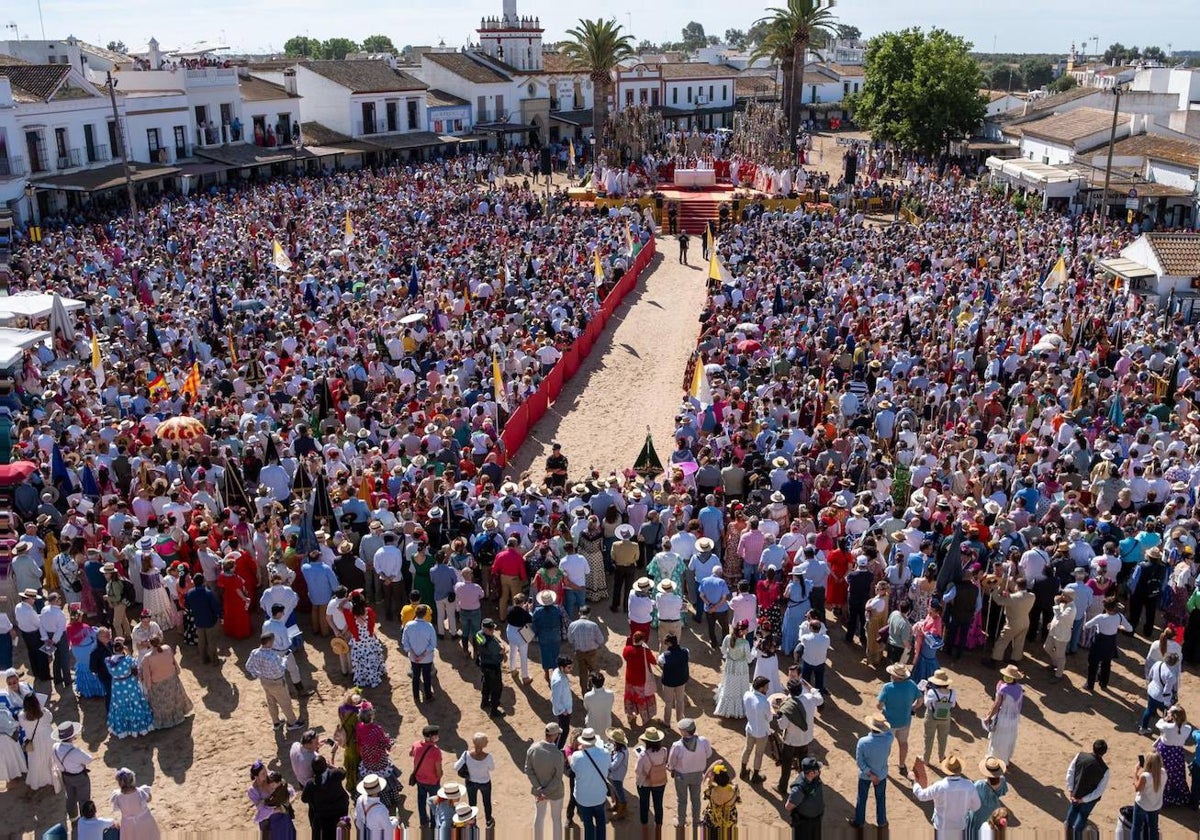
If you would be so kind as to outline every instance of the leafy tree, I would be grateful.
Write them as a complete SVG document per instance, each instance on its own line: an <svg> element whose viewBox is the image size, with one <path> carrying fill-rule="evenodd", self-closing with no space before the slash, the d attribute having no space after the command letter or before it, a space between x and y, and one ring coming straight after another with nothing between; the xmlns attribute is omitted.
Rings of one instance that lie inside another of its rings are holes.
<svg viewBox="0 0 1200 840"><path fill-rule="evenodd" d="M660 48L655 44L647 39L643 39L636 45L636 50L639 54L646 53L651 53L658 52Z"/></svg>
<svg viewBox="0 0 1200 840"><path fill-rule="evenodd" d="M856 26L845 24L836 24L835 29L838 38L842 40L855 41L860 40L862 36L861 30Z"/></svg>
<svg viewBox="0 0 1200 840"><path fill-rule="evenodd" d="M1051 83L1054 77L1054 70L1052 64L1046 59L1030 58L1021 62L1020 73L1024 81L1024 88L1031 90L1039 89Z"/></svg>
<svg viewBox="0 0 1200 840"><path fill-rule="evenodd" d="M748 46L756 47L762 43L768 32L769 22L766 18L754 22L749 29L746 34Z"/></svg>
<svg viewBox="0 0 1200 840"><path fill-rule="evenodd" d="M1148 61L1163 63L1168 59L1164 50L1157 46L1148 46L1142 50L1142 58Z"/></svg>
<svg viewBox="0 0 1200 840"><path fill-rule="evenodd" d="M389 36L381 34L367 36L362 43L362 51L370 53L397 53L396 47Z"/></svg>
<svg viewBox="0 0 1200 840"><path fill-rule="evenodd" d="M284 44L284 52L287 57L322 58L322 45L320 40L301 35L297 35L287 40Z"/></svg>
<svg viewBox="0 0 1200 840"><path fill-rule="evenodd" d="M1074 76L1065 73L1046 87L1052 93L1061 93L1072 89L1078 84Z"/></svg>
<svg viewBox="0 0 1200 840"><path fill-rule="evenodd" d="M1107 64L1123 61L1128 50L1121 42L1117 42L1110 45L1103 54L1103 62Z"/></svg>
<svg viewBox="0 0 1200 840"><path fill-rule="evenodd" d="M682 30L682 42L686 50L691 51L695 51L700 49L707 45L707 37L703 25L694 21L690 21Z"/></svg>
<svg viewBox="0 0 1200 840"><path fill-rule="evenodd" d="M116 40L114 41L109 41L106 46L106 49L113 52L125 54L127 50L126 44L121 40Z"/></svg>
<svg viewBox="0 0 1200 840"><path fill-rule="evenodd" d="M779 50L779 42L790 41L792 58L790 71L791 81L787 87L786 110L789 129L789 149L793 148L799 129L804 80L804 57L810 45L825 43L834 33L836 19L832 11L835 0L787 0L786 6L767 8L773 29L772 36L776 40L775 49Z"/></svg>
<svg viewBox="0 0 1200 840"><path fill-rule="evenodd" d="M866 50L863 89L855 101L854 120L870 130L875 139L890 141L904 148L933 153L944 151L951 141L964 137L976 130L986 111L986 101L978 92L985 82L980 66L970 54L971 44L960 37L938 28L925 32L919 28L910 28L899 32L889 32L871 39Z"/></svg>
<svg viewBox="0 0 1200 840"><path fill-rule="evenodd" d="M992 67L988 77L989 87L994 90L1019 90L1024 88L1022 70L1007 64L1000 64Z"/></svg>
<svg viewBox="0 0 1200 840"><path fill-rule="evenodd" d="M726 30L724 34L724 41L731 46L740 50L745 48L747 43L747 38L746 34L743 30L731 28Z"/></svg>
<svg viewBox="0 0 1200 840"><path fill-rule="evenodd" d="M359 45L354 41L350 39L342 37L335 37L326 40L321 43L321 54L324 59L343 60L348 53L360 51Z"/></svg>
<svg viewBox="0 0 1200 840"><path fill-rule="evenodd" d="M612 85L612 72L619 62L633 54L632 36L622 33L622 27L614 21L601 19L592 20L580 19L577 26L566 32L570 39L563 45L563 52L574 68L588 72L593 85L593 129L603 140L608 118L608 98Z"/></svg>

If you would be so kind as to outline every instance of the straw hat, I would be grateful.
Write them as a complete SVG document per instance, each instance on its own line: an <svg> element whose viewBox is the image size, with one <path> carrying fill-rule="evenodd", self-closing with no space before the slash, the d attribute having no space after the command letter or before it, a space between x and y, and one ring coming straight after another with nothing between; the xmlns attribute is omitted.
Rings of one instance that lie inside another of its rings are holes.
<svg viewBox="0 0 1200 840"><path fill-rule="evenodd" d="M464 825L472 820L476 819L478 814L478 807L472 806L466 803L460 803L455 808L453 822L457 825Z"/></svg>
<svg viewBox="0 0 1200 840"><path fill-rule="evenodd" d="M993 778L1003 776L1007 770L1007 766L1004 761L994 756L987 756L980 761L979 766L980 772L985 776Z"/></svg>
<svg viewBox="0 0 1200 840"><path fill-rule="evenodd" d="M380 795L384 790L386 786L385 781L378 775L372 773L363 778L356 788L359 793L367 796L376 797Z"/></svg>
<svg viewBox="0 0 1200 840"><path fill-rule="evenodd" d="M940 766L943 772L948 775L960 775L963 770L962 762L957 755L952 754L942 761Z"/></svg>
<svg viewBox="0 0 1200 840"><path fill-rule="evenodd" d="M654 727L649 727L639 738L639 740L646 743L661 743L665 737L662 731Z"/></svg>
<svg viewBox="0 0 1200 840"><path fill-rule="evenodd" d="M1025 675L1014 665L1010 664L1001 669L999 673L1006 682L1014 682L1017 680L1024 679Z"/></svg>
<svg viewBox="0 0 1200 840"><path fill-rule="evenodd" d="M349 644L345 639L338 637L334 637L331 642L331 649L333 653L339 656L343 656L349 654L350 650Z"/></svg>
<svg viewBox="0 0 1200 840"><path fill-rule="evenodd" d="M696 549L700 552L712 551L714 548L714 543L710 538L702 537L696 541Z"/></svg>
<svg viewBox="0 0 1200 840"><path fill-rule="evenodd" d="M605 736L610 743L615 743L624 746L628 745L627 737L623 731L623 730L614 727L606 730Z"/></svg>
<svg viewBox="0 0 1200 840"><path fill-rule="evenodd" d="M900 680L909 679L911 672L909 667L901 663L895 663L886 667L886 672L890 675Z"/></svg>
<svg viewBox="0 0 1200 840"><path fill-rule="evenodd" d="M59 741L68 742L76 738L82 729L82 724L74 721L65 721L58 724L56 729L55 734Z"/></svg>
<svg viewBox="0 0 1200 840"><path fill-rule="evenodd" d="M927 679L929 685L946 688L950 686L953 681L948 672L940 668L935 671L935 673Z"/></svg>
<svg viewBox="0 0 1200 840"><path fill-rule="evenodd" d="M654 587L653 581L648 577L641 577L635 582L634 587L638 592L650 592Z"/></svg>
<svg viewBox="0 0 1200 840"><path fill-rule="evenodd" d="M594 746L597 741L597 735L594 729L589 727L582 730L582 731L578 739L579 743L586 746Z"/></svg>
<svg viewBox="0 0 1200 840"><path fill-rule="evenodd" d="M543 606L553 606L556 602L556 593L552 590L548 589L542 591L537 594L536 599L539 604Z"/></svg>
<svg viewBox="0 0 1200 840"><path fill-rule="evenodd" d="M659 583L657 588L661 592L666 593L675 592L675 583L667 578Z"/></svg>
<svg viewBox="0 0 1200 840"><path fill-rule="evenodd" d="M635 531L632 525L626 523L618 526L615 530L614 533L617 539L626 541L634 539Z"/></svg>
<svg viewBox="0 0 1200 840"><path fill-rule="evenodd" d="M891 727L885 717L877 713L864 716L863 721L872 732L883 733L890 731Z"/></svg>
<svg viewBox="0 0 1200 840"><path fill-rule="evenodd" d="M463 786L456 782L446 782L437 792L438 798L449 800L461 799L464 794Z"/></svg>

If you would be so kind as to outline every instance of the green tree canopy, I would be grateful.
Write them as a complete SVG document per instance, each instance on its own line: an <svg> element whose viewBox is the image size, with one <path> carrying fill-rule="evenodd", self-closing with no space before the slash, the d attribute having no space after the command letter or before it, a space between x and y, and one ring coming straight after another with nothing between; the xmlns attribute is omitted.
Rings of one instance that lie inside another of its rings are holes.
<svg viewBox="0 0 1200 840"><path fill-rule="evenodd" d="M1030 58L1021 62L1020 69L1026 89L1033 90L1039 89L1051 83L1054 77L1054 68L1048 60L1035 58Z"/></svg>
<svg viewBox="0 0 1200 840"><path fill-rule="evenodd" d="M1074 76L1065 73L1050 84L1046 89L1052 93L1059 93L1067 91L1077 86L1077 82Z"/></svg>
<svg viewBox="0 0 1200 840"><path fill-rule="evenodd" d="M1000 64L992 67L988 76L988 87L994 90L1018 90L1023 89L1023 76L1021 70L1008 64Z"/></svg>
<svg viewBox="0 0 1200 840"><path fill-rule="evenodd" d="M127 52L126 44L121 39L107 42L106 49L110 50L110 51L123 54Z"/></svg>
<svg viewBox="0 0 1200 840"><path fill-rule="evenodd" d="M293 57L318 58L322 57L321 42L317 39L301 35L297 35L287 40L284 44L284 51L286 56Z"/></svg>
<svg viewBox="0 0 1200 840"><path fill-rule="evenodd" d="M682 30L682 42L686 50L693 51L701 49L708 44L706 33L703 25L694 21L690 21Z"/></svg>
<svg viewBox="0 0 1200 840"><path fill-rule="evenodd" d="M754 22L747 31L746 35L748 41L748 45L752 47L760 45L767 35L770 25L770 19L764 18Z"/></svg>
<svg viewBox="0 0 1200 840"><path fill-rule="evenodd" d="M959 37L937 27L927 33L919 28L910 28L899 32L889 32L871 39L867 46L861 95L854 100L854 119L869 130L875 139L890 141L904 148L936 153L944 150L951 141L967 136L977 129L986 111L986 102L979 92L985 80L979 65L970 54L971 44Z"/></svg>
<svg viewBox="0 0 1200 840"><path fill-rule="evenodd" d="M394 44L389 36L381 34L366 36L362 43L362 50L369 53L391 53L395 54L398 52Z"/></svg>
<svg viewBox="0 0 1200 840"><path fill-rule="evenodd" d="M322 58L329 59L340 60L344 59L348 53L360 51L359 45L354 41L348 38L340 37L326 39L321 45Z"/></svg>
<svg viewBox="0 0 1200 840"><path fill-rule="evenodd" d="M732 28L725 30L724 37L724 41L731 46L740 50L745 48L747 44L747 37L745 31L739 29Z"/></svg>
<svg viewBox="0 0 1200 840"><path fill-rule="evenodd" d="M861 39L862 35L861 30L856 26L848 24L837 24L835 28L838 39L856 41Z"/></svg>
<svg viewBox="0 0 1200 840"><path fill-rule="evenodd" d="M1142 57L1148 61L1165 62L1167 58L1166 54L1163 49L1157 46L1148 46L1142 50Z"/></svg>

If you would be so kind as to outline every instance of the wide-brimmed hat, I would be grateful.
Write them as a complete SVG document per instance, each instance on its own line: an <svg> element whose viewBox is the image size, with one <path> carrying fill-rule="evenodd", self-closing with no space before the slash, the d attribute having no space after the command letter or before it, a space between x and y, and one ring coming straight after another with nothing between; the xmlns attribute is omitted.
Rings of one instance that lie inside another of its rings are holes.
<svg viewBox="0 0 1200 840"><path fill-rule="evenodd" d="M350 650L349 644L345 639L338 637L334 637L331 642L331 649L333 653L339 656L343 656L349 654Z"/></svg>
<svg viewBox="0 0 1200 840"><path fill-rule="evenodd" d="M437 796L443 799L452 800L461 798L465 792L462 786L456 782L446 782L437 792Z"/></svg>
<svg viewBox="0 0 1200 840"><path fill-rule="evenodd" d="M578 739L579 743L589 746L595 745L597 741L597 734L594 729L589 727L582 730L582 731Z"/></svg>
<svg viewBox="0 0 1200 840"><path fill-rule="evenodd" d="M654 588L654 584L651 578L647 577L642 577L637 579L634 585L635 589L641 592L649 592Z"/></svg>
<svg viewBox="0 0 1200 840"><path fill-rule="evenodd" d="M713 540L706 537L702 537L696 540L696 549L701 552L712 551L715 546Z"/></svg>
<svg viewBox="0 0 1200 840"><path fill-rule="evenodd" d="M891 726L884 716L878 713L874 713L864 717L863 721L871 731L881 733L890 731Z"/></svg>
<svg viewBox="0 0 1200 840"><path fill-rule="evenodd" d="M605 735L606 739L611 743L619 744L624 746L628 745L627 737L623 730L614 727L606 730Z"/></svg>
<svg viewBox="0 0 1200 840"><path fill-rule="evenodd" d="M102 574L112 574L117 572L117 567L112 563L105 563L101 566L100 570Z"/></svg>
<svg viewBox="0 0 1200 840"><path fill-rule="evenodd" d="M1026 676L1014 665L1010 664L1001 669L999 673L1004 680L1011 682L1022 679Z"/></svg>
<svg viewBox="0 0 1200 840"><path fill-rule="evenodd" d="M639 740L646 743L661 743L665 737L664 733L660 730L654 727L649 727L639 738Z"/></svg>
<svg viewBox="0 0 1200 840"><path fill-rule="evenodd" d="M939 668L927 680L928 684L939 687L949 687L953 681L948 672L943 669Z"/></svg>
<svg viewBox="0 0 1200 840"><path fill-rule="evenodd" d="M21 592L20 597L23 599L36 599L39 597L39 593L37 589L31 588L27 588Z"/></svg>
<svg viewBox="0 0 1200 840"><path fill-rule="evenodd" d="M348 541L343 541L338 545L337 550L340 555L348 555L354 553L354 547L353 543L347 540Z"/></svg>
<svg viewBox="0 0 1200 840"><path fill-rule="evenodd" d="M453 819L454 823L461 825L477 818L478 814L478 807L465 803L459 803L455 808Z"/></svg>
<svg viewBox="0 0 1200 840"><path fill-rule="evenodd" d="M82 729L82 724L74 721L65 721L58 724L55 731L58 740L63 741L69 741L77 737Z"/></svg>
<svg viewBox="0 0 1200 840"><path fill-rule="evenodd" d="M952 775L960 775L963 770L962 760L956 755L952 754L942 761L940 767L945 774Z"/></svg>
<svg viewBox="0 0 1200 840"><path fill-rule="evenodd" d="M1002 760L994 756L986 756L979 762L979 768L982 774L989 777L996 777L1003 776L1007 770L1007 764Z"/></svg>
<svg viewBox="0 0 1200 840"><path fill-rule="evenodd" d="M784 494L780 491L774 491L770 497L770 501L776 503L781 503L785 502L785 498Z"/></svg>
<svg viewBox="0 0 1200 840"><path fill-rule="evenodd" d="M364 795L373 797L378 796L383 792L386 786L385 780L381 776L372 773L363 778L356 788L359 793Z"/></svg>
<svg viewBox="0 0 1200 840"><path fill-rule="evenodd" d="M657 588L661 592L667 593L675 591L675 585L673 581L668 579L665 579L659 583Z"/></svg>
<svg viewBox="0 0 1200 840"><path fill-rule="evenodd" d="M629 541L635 536L635 530L631 524L622 524L617 527L613 533L617 539Z"/></svg>
<svg viewBox="0 0 1200 840"><path fill-rule="evenodd" d="M895 663L890 665L886 668L886 672L890 675L898 679L909 679L911 672L909 667L901 663Z"/></svg>
<svg viewBox="0 0 1200 840"><path fill-rule="evenodd" d="M555 604L557 599L556 593L553 590L547 589L537 593L536 599L539 604L545 606L551 606Z"/></svg>

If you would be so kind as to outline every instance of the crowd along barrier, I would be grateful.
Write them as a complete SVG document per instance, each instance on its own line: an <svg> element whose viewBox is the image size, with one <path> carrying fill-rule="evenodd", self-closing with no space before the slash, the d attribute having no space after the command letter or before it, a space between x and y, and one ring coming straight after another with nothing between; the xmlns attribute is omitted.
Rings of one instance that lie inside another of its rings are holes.
<svg viewBox="0 0 1200 840"><path fill-rule="evenodd" d="M566 383L576 374L599 338L608 320L630 291L634 288L656 253L656 242L652 237L635 256L628 270L606 297L596 315L568 349L563 351L562 356L551 371L540 383L536 391L519 406L508 418L500 434L507 460L511 460L526 440L531 429L544 415L552 403L557 399Z"/></svg>

